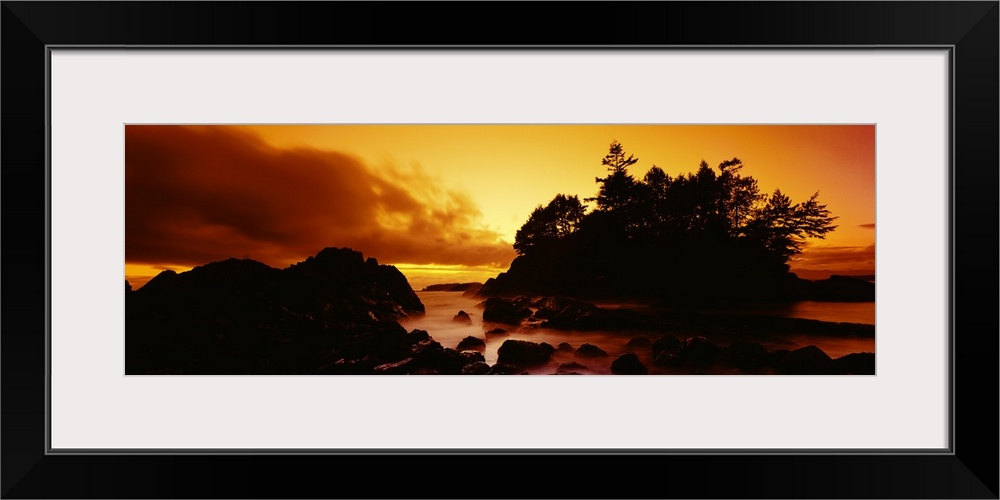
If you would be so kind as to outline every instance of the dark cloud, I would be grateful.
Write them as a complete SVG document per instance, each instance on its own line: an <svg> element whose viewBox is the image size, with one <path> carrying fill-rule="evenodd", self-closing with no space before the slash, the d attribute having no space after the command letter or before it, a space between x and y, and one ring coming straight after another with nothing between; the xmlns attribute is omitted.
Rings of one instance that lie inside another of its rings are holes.
<svg viewBox="0 0 1000 500"><path fill-rule="evenodd" d="M465 194L442 188L438 182L419 169L388 169L385 174L377 175L356 158L341 153L311 149L274 149L255 135L224 127L126 126L125 157L125 259L132 263L196 265L231 257L252 258L281 268L331 246L349 246L388 263L507 266L515 255L510 244L483 226L476 204Z"/></svg>
<svg viewBox="0 0 1000 500"><path fill-rule="evenodd" d="M869 223L865 224L860 224L858 227L869 229L875 229L875 223Z"/></svg>

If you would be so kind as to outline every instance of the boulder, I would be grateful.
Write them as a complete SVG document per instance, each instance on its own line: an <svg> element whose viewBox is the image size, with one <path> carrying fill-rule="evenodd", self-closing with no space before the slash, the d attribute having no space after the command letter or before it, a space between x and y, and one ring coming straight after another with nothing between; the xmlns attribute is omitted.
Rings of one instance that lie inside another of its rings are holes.
<svg viewBox="0 0 1000 500"><path fill-rule="evenodd" d="M540 319L554 319L558 322L571 322L583 314L599 309L592 304L576 300L558 296L553 297L548 297L536 302L538 308L533 317Z"/></svg>
<svg viewBox="0 0 1000 500"><path fill-rule="evenodd" d="M504 329L500 328L495 328L486 332L485 331L486 335L500 335L500 336L504 335L508 335L508 331Z"/></svg>
<svg viewBox="0 0 1000 500"><path fill-rule="evenodd" d="M563 342L557 345L557 351L562 352L569 353L573 353L576 351L575 350L572 346L572 345L566 342Z"/></svg>
<svg viewBox="0 0 1000 500"><path fill-rule="evenodd" d="M465 351L459 353L464 359L467 365L472 363L481 362L485 363L485 358L483 353L474 351Z"/></svg>
<svg viewBox="0 0 1000 500"><path fill-rule="evenodd" d="M555 350L552 346L546 343L536 343L528 341L516 340L506 340L498 350L498 364L505 364L523 366L532 366L541 365L547 363Z"/></svg>
<svg viewBox="0 0 1000 500"><path fill-rule="evenodd" d="M531 309L518 305L512 300L495 297L486 300L484 305L483 320L489 322L502 323L516 326L520 324L522 320L531 316Z"/></svg>
<svg viewBox="0 0 1000 500"><path fill-rule="evenodd" d="M716 345L706 338L701 336L686 338L681 351L680 356L685 362L696 364L708 364L713 363L718 349Z"/></svg>
<svg viewBox="0 0 1000 500"><path fill-rule="evenodd" d="M415 367L434 371L438 373L453 375L460 374L463 367L471 361L461 353L452 349L445 348L439 343L433 340L429 340L418 343L412 350L412 355Z"/></svg>
<svg viewBox="0 0 1000 500"><path fill-rule="evenodd" d="M461 310L453 317L452 321L460 323L471 324L472 322L470 315L463 310Z"/></svg>
<svg viewBox="0 0 1000 500"><path fill-rule="evenodd" d="M648 369L642 364L637 355L633 353L627 353L621 355L612 362L611 367L612 374L629 375L644 375L648 374Z"/></svg>
<svg viewBox="0 0 1000 500"><path fill-rule="evenodd" d="M622 308L616 309L605 309L590 304L568 299L559 299L559 301L546 303L534 316L547 319L541 325L549 328L591 331L596 330L631 330L653 328L657 327L657 322L652 318L634 311Z"/></svg>
<svg viewBox="0 0 1000 500"><path fill-rule="evenodd" d="M651 348L652 343L649 338L643 337L636 337L631 339L626 343L626 347L636 349L644 349Z"/></svg>
<svg viewBox="0 0 1000 500"><path fill-rule="evenodd" d="M679 353L682 346L681 342L673 334L665 334L652 343L651 348L654 357L656 357L660 352Z"/></svg>
<svg viewBox="0 0 1000 500"><path fill-rule="evenodd" d="M459 351L470 350L475 350L480 351L485 350L486 344L484 340L475 337L469 336L461 341L455 349Z"/></svg>
<svg viewBox="0 0 1000 500"><path fill-rule="evenodd" d="M793 375L825 375L834 374L838 371L836 366L832 359L823 351L812 344L790 352L785 356L778 368L778 372L782 374Z"/></svg>
<svg viewBox="0 0 1000 500"><path fill-rule="evenodd" d="M654 365L659 366L670 367L677 366L683 363L683 360L678 356L665 351L661 351L655 358L653 362Z"/></svg>
<svg viewBox="0 0 1000 500"><path fill-rule="evenodd" d="M594 345L588 343L584 343L576 350L575 355L576 357L585 358L591 358L606 357L608 356L607 352L600 348Z"/></svg>

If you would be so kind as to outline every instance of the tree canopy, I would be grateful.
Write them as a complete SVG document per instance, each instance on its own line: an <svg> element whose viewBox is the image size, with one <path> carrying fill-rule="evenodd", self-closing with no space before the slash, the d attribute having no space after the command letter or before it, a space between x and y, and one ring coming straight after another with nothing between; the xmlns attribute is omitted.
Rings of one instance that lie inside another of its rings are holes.
<svg viewBox="0 0 1000 500"><path fill-rule="evenodd" d="M551 245L559 240L568 236L576 231L584 217L585 208L576 195L570 196L558 194L543 208L540 204L534 209L527 222L516 232L514 247L518 254L523 254L541 246Z"/></svg>
<svg viewBox="0 0 1000 500"><path fill-rule="evenodd" d="M640 288L654 296L684 290L725 294L727 289L742 290L773 285L788 273L789 261L801 252L808 238L822 239L837 227L834 222L837 218L819 200L819 192L802 202L795 203L778 188L769 195L760 191L757 180L742 173L744 166L739 157L723 161L713 168L703 160L696 171L672 177L655 164L638 180L627 170L639 161L614 140L602 162L609 172L607 176L594 178L599 186L596 196L583 201L597 203L590 213L577 197L558 194L545 207L539 205L516 234L514 247L522 260L518 267L536 267L540 275L581 276L579 286L632 289Z"/></svg>

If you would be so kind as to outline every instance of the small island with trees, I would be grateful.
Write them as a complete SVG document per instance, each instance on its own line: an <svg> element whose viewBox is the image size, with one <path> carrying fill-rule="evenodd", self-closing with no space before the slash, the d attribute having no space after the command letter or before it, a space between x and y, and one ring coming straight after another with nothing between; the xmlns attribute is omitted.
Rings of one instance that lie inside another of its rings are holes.
<svg viewBox="0 0 1000 500"><path fill-rule="evenodd" d="M596 203L596 209L589 213L577 195L558 194L545 206L539 205L517 233L514 247L518 255L508 271L485 283L479 293L483 296L568 294L583 298L659 298L682 303L745 301L828 299L839 295L832 287L814 284L789 273L789 260L800 253L807 238L821 239L836 228L836 218L819 199L819 193L797 203L777 189L771 194L762 193L755 178L742 175L743 163L737 158L721 162L714 170L703 160L696 172L672 177L654 165L642 179L635 179L627 170L639 160L625 152L621 143L613 142L602 162L608 168L608 176L597 179L599 194L582 201ZM874 300L874 296L844 289L837 300Z"/></svg>

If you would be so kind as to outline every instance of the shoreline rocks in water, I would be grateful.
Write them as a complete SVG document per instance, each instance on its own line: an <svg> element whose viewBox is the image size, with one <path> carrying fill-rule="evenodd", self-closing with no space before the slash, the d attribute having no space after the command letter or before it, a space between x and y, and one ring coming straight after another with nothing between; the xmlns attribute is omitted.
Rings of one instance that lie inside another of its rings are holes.
<svg viewBox="0 0 1000 500"><path fill-rule="evenodd" d="M483 315L483 321L488 322L499 323L516 326L532 315L531 309L522 305L515 301L501 298L490 298L485 301Z"/></svg>
<svg viewBox="0 0 1000 500"><path fill-rule="evenodd" d="M537 343L520 340L506 340L497 351L498 355L497 364L504 364L522 366L535 366L547 363L554 352L555 348L545 342Z"/></svg>
<svg viewBox="0 0 1000 500"><path fill-rule="evenodd" d="M491 366L484 356L488 343L498 341L508 330L485 324L481 338L470 336L458 341L455 350L441 345L430 332L416 329L407 332L398 321L406 316L424 314L424 307L400 271L349 249L327 249L287 269L275 269L257 261L234 259L207 264L183 273L165 271L135 291L126 283L126 374L373 374L388 375L433 374L520 374L529 373L570 374L590 373L641 374L729 373L734 374L834 374L867 375L875 373L875 354L859 352L833 359L816 346L769 350L756 340L759 334L874 338L874 326L760 316L703 314L656 304L639 310L603 307L566 297L490 298L483 302L483 321L512 326L521 335L531 335L531 328L516 329L525 322L567 332L608 331L630 332L618 343L597 345L583 341L560 342L558 349L544 342L508 339L497 349L498 360ZM472 325L471 315L462 310L452 319Z"/></svg>
<svg viewBox="0 0 1000 500"><path fill-rule="evenodd" d="M611 370L613 374L624 375L644 375L648 374L648 370L641 362L636 354L631 353L627 353L621 355L614 360L611 365Z"/></svg>
<svg viewBox="0 0 1000 500"><path fill-rule="evenodd" d="M397 321L408 316L423 314L426 309L399 270L347 248L326 248L303 261L281 270L250 259L229 259L199 266L185 272L164 271L138 289L125 293L125 361L127 374L179 373L184 374L282 374L313 373L323 366L333 366L341 352L351 353L342 366L361 369L402 361L408 348L402 344L406 333Z"/></svg>
<svg viewBox="0 0 1000 500"><path fill-rule="evenodd" d="M460 323L472 324L472 320L469 314L463 310L461 310L453 317L452 321Z"/></svg>
<svg viewBox="0 0 1000 500"><path fill-rule="evenodd" d="M485 350L486 346L486 342L484 340L471 336L465 338L457 345L456 350L462 351L465 350L474 350L481 351Z"/></svg>

